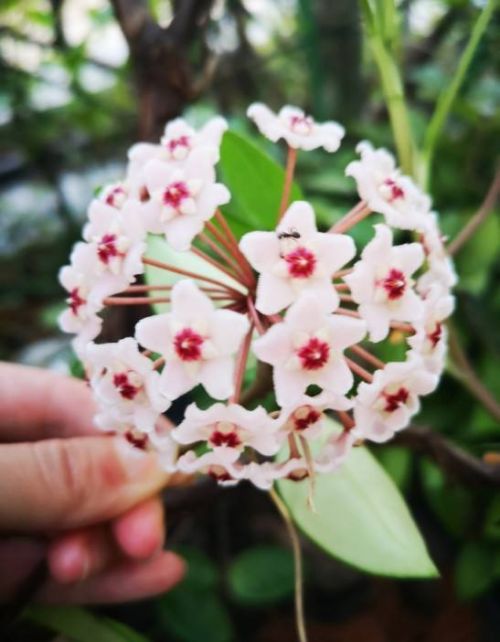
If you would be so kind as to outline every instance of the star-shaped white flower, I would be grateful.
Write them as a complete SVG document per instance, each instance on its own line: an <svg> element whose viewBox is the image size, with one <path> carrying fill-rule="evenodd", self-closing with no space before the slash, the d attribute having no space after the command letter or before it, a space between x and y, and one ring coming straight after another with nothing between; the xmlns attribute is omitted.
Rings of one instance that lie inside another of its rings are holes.
<svg viewBox="0 0 500 642"><path fill-rule="evenodd" d="M376 372L371 383L360 383L354 409L354 415L355 427L352 431L357 438L366 439L377 442L383 442L392 438L395 433L408 425L411 417L419 411L420 405L419 396L431 393L437 385L438 377L426 370L421 360L414 355L405 362L392 362Z"/></svg>
<svg viewBox="0 0 500 642"><path fill-rule="evenodd" d="M359 195L362 200L366 202L369 208L383 215L387 223L396 228L417 230L425 227L430 211L431 203L430 198L417 187L411 178L402 174L396 166L393 156L386 149L374 149L370 143L365 141L358 144L356 150L361 156L360 160L352 161L346 168L345 172L347 176L352 176L356 181Z"/></svg>
<svg viewBox="0 0 500 642"><path fill-rule="evenodd" d="M205 222L213 216L217 207L228 202L230 198L229 192L225 186L215 182L215 175L213 159L207 150L197 149L190 154L180 170L170 164L155 160L150 161L144 169L144 178L154 212L153 217L156 223L150 226L151 231L165 234L167 240L173 249L180 251L188 250L194 237L202 230Z"/></svg>
<svg viewBox="0 0 500 642"><path fill-rule="evenodd" d="M151 433L160 414L168 409L170 402L159 390L160 376L154 371L152 361L140 353L136 341L131 338L126 338L116 343L100 344L89 343L85 356L85 363L90 373L90 383L99 408L95 420L96 426L106 430L114 430L118 424L128 430L131 425L138 432Z"/></svg>
<svg viewBox="0 0 500 642"><path fill-rule="evenodd" d="M78 355L81 355L87 343L94 339L99 334L102 324L102 320L97 314L103 307L102 302L92 294L92 289L95 285L97 276L95 272L95 257L91 247L87 243L80 242L75 247L71 255L71 264L62 268L59 273L59 280L61 284L68 292L67 302L68 306L59 316L58 320L60 328L65 332L77 335L73 342L73 346Z"/></svg>
<svg viewBox="0 0 500 642"><path fill-rule="evenodd" d="M138 143L132 146L128 153L129 162L127 170L127 177L131 178L141 171L148 162L154 159L178 165L182 164L195 149L208 149L215 164L219 158L219 150L222 137L227 128L227 123L223 117L215 117L209 120L198 132L193 128L181 117L167 123L164 133L159 144L143 143Z"/></svg>
<svg viewBox="0 0 500 642"><path fill-rule="evenodd" d="M275 143L282 137L290 147L308 151L322 147L329 152L337 152L345 132L344 127L333 121L322 123L316 123L312 117L305 114L301 109L291 106L284 106L277 115L262 103L254 103L247 109L247 114L256 124L261 133Z"/></svg>
<svg viewBox="0 0 500 642"><path fill-rule="evenodd" d="M184 420L171 434L178 443L187 445L203 442L211 449L222 448L230 448L241 454L246 446L266 456L275 455L279 449L281 444L279 437L279 422L269 417L265 409L260 406L250 411L237 404L228 404L216 403L206 410L199 409L195 404L191 404L186 411Z"/></svg>
<svg viewBox="0 0 500 642"><path fill-rule="evenodd" d="M423 306L421 298L415 293L411 276L423 263L424 257L422 246L418 243L404 244L396 247L392 245L392 231L384 224L375 225L376 235L364 248L360 260L356 263L352 272L343 278L350 288L354 301L359 304L359 314L366 320L371 340L376 342L385 338L389 331L391 321L416 321L422 316Z"/></svg>
<svg viewBox="0 0 500 642"><path fill-rule="evenodd" d="M119 210L95 198L90 206L88 214L89 221L86 225L83 232L84 239L88 242L92 250L94 266L90 270L99 275L93 290L95 297L102 298L121 291L131 283L135 281L136 275L144 273L142 258L146 248L144 227L137 216L133 203L127 202Z"/></svg>
<svg viewBox="0 0 500 642"><path fill-rule="evenodd" d="M292 405L283 408L280 413L280 417L284 419L284 423L281 430L287 434L294 434L308 439L315 439L321 435L324 427L325 410L338 410L345 411L352 408L352 402L344 396L335 394L330 392L323 392L315 396L305 395L300 396Z"/></svg>
<svg viewBox="0 0 500 642"><path fill-rule="evenodd" d="M311 384L316 384L326 391L341 395L346 394L353 385L353 376L343 356L343 350L362 340L366 333L366 325L363 320L330 314L328 309L317 296L305 294L290 307L283 322L275 324L260 338L253 343L254 352L259 359L273 366L274 383L277 401L281 407L294 404Z"/></svg>
<svg viewBox="0 0 500 642"><path fill-rule="evenodd" d="M326 306L333 310L338 307L339 297L332 283L332 275L354 257L356 249L353 240L345 235L321 233L317 231L313 209L307 202L299 201L291 205L274 233L257 231L248 233L241 238L240 249L254 268L261 273L257 289L256 308L264 314L274 314L289 306L304 292L314 293L324 301Z"/></svg>
<svg viewBox="0 0 500 642"><path fill-rule="evenodd" d="M446 250L444 243L445 239L441 233L439 227L437 214L432 212L422 233L422 241L428 265L428 270L418 279L417 290L424 295L435 283L440 283L444 289L448 290L456 285L458 278L451 259Z"/></svg>
<svg viewBox="0 0 500 642"><path fill-rule="evenodd" d="M444 322L452 313L454 308L454 297L438 283L434 283L424 298L424 309L423 316L417 325L417 332L408 338L408 343L411 347L413 352L419 355L425 367L432 373L439 374L444 368L447 346L447 329Z"/></svg>
<svg viewBox="0 0 500 642"><path fill-rule="evenodd" d="M217 399L226 399L233 393L234 356L250 326L246 316L229 310L217 310L210 299L190 280L184 280L177 283L172 289L171 298L172 307L169 313L151 316L141 320L136 327L136 338L145 348L161 354L167 360L161 375L161 389L169 398L173 399L185 393L199 383L203 385L209 395Z"/></svg>

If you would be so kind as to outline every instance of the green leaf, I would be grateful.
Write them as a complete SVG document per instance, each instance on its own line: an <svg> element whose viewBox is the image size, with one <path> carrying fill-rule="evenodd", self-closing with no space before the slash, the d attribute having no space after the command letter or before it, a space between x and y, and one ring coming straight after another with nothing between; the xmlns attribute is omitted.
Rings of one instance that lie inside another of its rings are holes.
<svg viewBox="0 0 500 642"><path fill-rule="evenodd" d="M249 605L257 605L277 602L290 596L294 589L294 567L292 554L289 550L276 546L260 546L247 550L234 559L228 571L228 580L231 591L239 602Z"/></svg>
<svg viewBox="0 0 500 642"><path fill-rule="evenodd" d="M479 542L467 542L461 551L457 560L455 571L455 584L458 597L464 600L474 599L482 594L490 587L494 580L494 575L495 571L493 551L487 546Z"/></svg>
<svg viewBox="0 0 500 642"><path fill-rule="evenodd" d="M219 596L212 591L201 591L189 586L182 585L172 590L156 602L159 617L164 629L183 642L228 642L233 639L232 626L228 613Z"/></svg>
<svg viewBox="0 0 500 642"><path fill-rule="evenodd" d="M149 235L146 256L181 269L220 281L240 291L245 292L243 286L223 272L203 259L189 251L183 252L177 252L170 247L163 237L155 235ZM148 285L171 285L186 277L167 270L146 265L145 278ZM154 304L154 310L159 313L169 310L169 304ZM163 297L167 296L165 292L158 291L149 295ZM203 281L197 281L198 285L204 285ZM204 284L210 286L210 282Z"/></svg>
<svg viewBox="0 0 500 642"><path fill-rule="evenodd" d="M408 449L395 446L384 446L376 449L374 453L379 461L382 465L387 473L389 475L400 490L404 490L408 484L411 470L411 454Z"/></svg>
<svg viewBox="0 0 500 642"><path fill-rule="evenodd" d="M360 447L354 449L337 472L317 476L314 500L317 512L312 512L307 505L308 483L285 480L278 483L279 490L299 527L314 541L329 554L365 571L381 575L401 577L434 577L439 574L430 558L423 540L397 487L366 448ZM332 430L337 429L332 421ZM316 450L321 444L315 444Z"/></svg>
<svg viewBox="0 0 500 642"><path fill-rule="evenodd" d="M240 134L229 131L224 134L221 147L221 156L219 166L222 176L222 180L231 192L231 202L223 210L245 225L249 225L253 229L275 229L283 188L285 173L282 167L258 148L255 144ZM303 199L299 187L294 184L291 191L290 202Z"/></svg>
<svg viewBox="0 0 500 642"><path fill-rule="evenodd" d="M98 618L89 611L79 607L58 607L30 606L25 614L27 618L45 628L68 637L73 642L148 642L147 638L139 634L123 624L106 618Z"/></svg>

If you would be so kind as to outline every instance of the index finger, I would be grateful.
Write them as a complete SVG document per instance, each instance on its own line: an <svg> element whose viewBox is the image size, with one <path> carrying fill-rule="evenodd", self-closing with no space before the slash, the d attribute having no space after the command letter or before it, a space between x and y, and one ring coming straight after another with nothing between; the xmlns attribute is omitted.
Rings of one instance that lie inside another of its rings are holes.
<svg viewBox="0 0 500 642"><path fill-rule="evenodd" d="M98 433L97 429L92 425L95 408L90 390L84 382L50 371L2 362L0 366L0 442L17 442L90 435Z"/></svg>

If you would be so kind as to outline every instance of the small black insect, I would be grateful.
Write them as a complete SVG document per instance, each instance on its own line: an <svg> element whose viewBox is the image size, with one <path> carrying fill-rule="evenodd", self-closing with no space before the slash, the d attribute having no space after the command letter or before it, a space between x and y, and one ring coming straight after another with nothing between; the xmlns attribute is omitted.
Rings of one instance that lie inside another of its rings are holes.
<svg viewBox="0 0 500 642"><path fill-rule="evenodd" d="M279 232L277 236L279 240L292 238L295 239L299 239L300 237L300 233L294 228L289 228L289 230L287 231Z"/></svg>

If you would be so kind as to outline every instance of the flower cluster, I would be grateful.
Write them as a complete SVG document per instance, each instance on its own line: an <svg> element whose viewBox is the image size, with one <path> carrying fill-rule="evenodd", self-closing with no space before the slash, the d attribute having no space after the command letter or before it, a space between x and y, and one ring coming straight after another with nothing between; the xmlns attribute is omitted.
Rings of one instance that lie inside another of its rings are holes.
<svg viewBox="0 0 500 642"><path fill-rule="evenodd" d="M221 140L227 125L222 118L214 118L197 132L180 118L168 124L159 144L140 143L131 148L125 180L107 187L90 205L82 241L75 246L70 265L61 269L60 281L68 293L68 306L59 319L62 329L75 335L73 345L84 366L98 406L95 424L104 430L121 432L138 447L158 450L166 470L209 474L225 485L246 479L265 490L281 477L297 480L334 470L362 440L384 442L406 426L419 409L420 397L434 391L444 366L447 339L445 321L454 308L451 290L456 278L440 234L437 215L431 211L431 201L410 178L401 174L390 154L365 142L358 144L359 159L347 166L345 173L356 181L360 202L328 230L318 231L313 207L304 200L288 205L297 151L321 148L331 153L337 151L345 130L335 122L319 124L295 107L285 107L277 114L257 103L247 110L261 132L272 141L286 140L289 155L275 231L249 231L238 240L219 208L230 200L229 190L215 179ZM96 343L107 306L161 303L168 304L167 311L142 318L135 326L135 335L113 343ZM162 235L172 250L195 256L212 270L195 272L148 257L148 234ZM176 427L164 415L173 401L188 392L195 398ZM373 216L372 239L362 248L357 248L348 230ZM149 285L140 278L148 264L166 272L165 284ZM406 347L400 361L385 362L389 341ZM337 418L338 430L327 429L327 415Z"/></svg>

